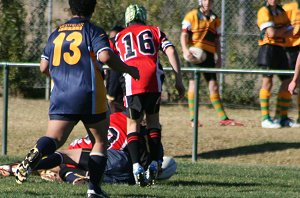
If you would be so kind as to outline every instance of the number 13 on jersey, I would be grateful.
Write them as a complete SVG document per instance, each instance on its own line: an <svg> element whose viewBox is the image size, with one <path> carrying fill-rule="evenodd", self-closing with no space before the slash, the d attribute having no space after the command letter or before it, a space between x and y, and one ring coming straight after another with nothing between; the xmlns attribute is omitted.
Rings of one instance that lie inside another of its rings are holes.
<svg viewBox="0 0 300 198"><path fill-rule="evenodd" d="M62 32L55 38L53 42L54 44L54 49L53 62L53 66L59 66L61 63L61 58L63 55L63 59L67 64L72 65L74 65L78 63L81 57L81 52L79 48L79 47L82 42L82 38L83 40L82 34L79 32L73 32L70 34L66 36L66 33ZM63 52L62 48L65 43L63 42L67 41L70 42L69 46L69 50L73 52L72 53L68 52Z"/></svg>

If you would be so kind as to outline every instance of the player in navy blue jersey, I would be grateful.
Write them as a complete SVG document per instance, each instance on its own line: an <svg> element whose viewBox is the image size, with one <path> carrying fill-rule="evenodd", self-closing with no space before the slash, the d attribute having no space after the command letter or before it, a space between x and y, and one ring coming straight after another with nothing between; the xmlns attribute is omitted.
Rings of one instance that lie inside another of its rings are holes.
<svg viewBox="0 0 300 198"><path fill-rule="evenodd" d="M90 179L88 183L88 197L107 197L100 187L100 181L103 174L107 159L106 155L107 145L107 133L109 122L107 117L106 96L106 91L101 74L101 70L102 64L106 64L114 69L131 76L135 79L139 79L139 71L134 67L129 66L122 62L110 49L107 35L103 29L94 25L89 20L93 13L96 5L96 0L69 0L70 9L73 15L71 19L64 24L59 26L50 36L42 55L40 65L41 72L50 75L53 81L53 86L51 94L50 102L48 126L45 136L39 138L36 144L29 152L25 158L17 168L16 173L16 181L20 184L26 180L31 171L38 164L42 157L54 153L57 149L63 145L74 127L80 121L82 121L93 143L93 147L90 154L88 162L88 167L90 175Z"/></svg>

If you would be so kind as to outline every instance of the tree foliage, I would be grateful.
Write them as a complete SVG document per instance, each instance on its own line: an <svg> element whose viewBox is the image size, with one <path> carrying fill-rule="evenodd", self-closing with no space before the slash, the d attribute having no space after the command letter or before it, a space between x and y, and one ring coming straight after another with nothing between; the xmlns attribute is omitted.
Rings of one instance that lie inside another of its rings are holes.
<svg viewBox="0 0 300 198"><path fill-rule="evenodd" d="M24 52L26 48L25 41L25 35L26 37L25 28L25 24L24 20L26 17L26 13L23 6L19 0L1 0L0 5L0 61L22 61L24 56Z"/></svg>
<svg viewBox="0 0 300 198"><path fill-rule="evenodd" d="M44 15L48 0L43 0L37 1L38 4L37 9L32 11L29 18L29 23L27 26L26 21L27 13L22 0L1 0L0 7L0 57L0 61L5 62L34 62L38 61L42 50L41 46L47 35L44 34L46 28ZM28 96L37 90L32 88L37 81L37 79L43 79L40 74L40 72L36 69L21 68L11 67L10 69L9 82L10 94L16 95Z"/></svg>

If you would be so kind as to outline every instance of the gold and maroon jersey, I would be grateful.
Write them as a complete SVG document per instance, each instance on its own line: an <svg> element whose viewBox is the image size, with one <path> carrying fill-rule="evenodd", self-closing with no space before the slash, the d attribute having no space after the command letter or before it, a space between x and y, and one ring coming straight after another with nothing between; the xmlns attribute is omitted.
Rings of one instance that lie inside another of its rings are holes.
<svg viewBox="0 0 300 198"><path fill-rule="evenodd" d="M300 45L300 12L298 2L291 2L283 5L283 9L285 10L293 28L293 37L289 38L287 41L287 47L297 46Z"/></svg>
<svg viewBox="0 0 300 198"><path fill-rule="evenodd" d="M290 25L290 21L286 13L281 6L277 5L276 9L272 11L269 7L265 6L261 8L260 9L257 14L257 24L259 28L260 32L260 38L258 42L259 45L269 44L281 46L285 46L286 44L286 39L281 37L271 38L266 34L266 30L268 27L279 28Z"/></svg>
<svg viewBox="0 0 300 198"><path fill-rule="evenodd" d="M192 46L200 48L212 53L216 53L217 51L216 40L220 33L220 26L221 22L217 15L215 14L211 11L209 16L204 15L199 9L195 9L187 13L182 22L182 32L187 32L191 36L189 40L189 46Z"/></svg>

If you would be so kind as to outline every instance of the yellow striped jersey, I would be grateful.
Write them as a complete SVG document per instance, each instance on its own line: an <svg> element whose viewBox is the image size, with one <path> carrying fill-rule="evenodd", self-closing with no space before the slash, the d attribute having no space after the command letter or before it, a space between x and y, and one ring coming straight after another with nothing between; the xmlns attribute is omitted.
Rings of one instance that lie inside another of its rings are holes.
<svg viewBox="0 0 300 198"><path fill-rule="evenodd" d="M205 50L212 53L216 53L217 50L216 45L216 38L219 36L220 32L220 19L211 10L209 16L205 16L200 10L201 9L193 9L193 10L187 13L182 22L182 30L183 32L187 32L190 34L189 45L192 46L204 49Z"/></svg>
<svg viewBox="0 0 300 198"><path fill-rule="evenodd" d="M294 27L293 33L293 37L289 38L287 41L287 47L297 46L300 45L300 12L298 2L291 2L283 5L283 9L285 10L290 21L292 26Z"/></svg>
<svg viewBox="0 0 300 198"><path fill-rule="evenodd" d="M270 7L265 6L259 9L258 13L257 14L257 24L259 28L260 32L260 37L258 43L260 46L265 44L269 44L281 46L285 46L286 39L284 38L279 37L273 38L268 37L268 36L265 32L268 27L278 28L290 25L290 21L286 13L281 6L277 5L276 9L274 11L269 8Z"/></svg>

